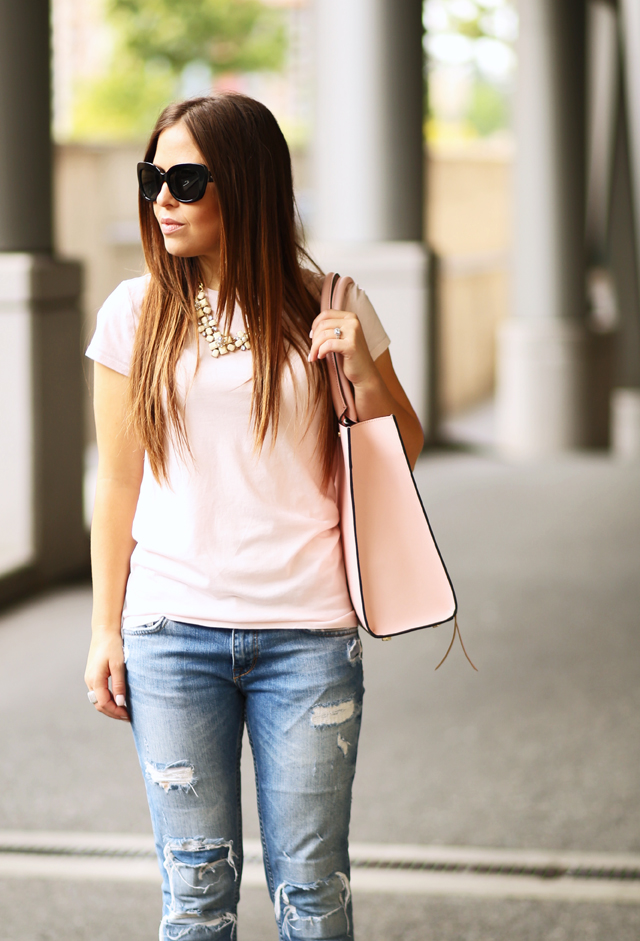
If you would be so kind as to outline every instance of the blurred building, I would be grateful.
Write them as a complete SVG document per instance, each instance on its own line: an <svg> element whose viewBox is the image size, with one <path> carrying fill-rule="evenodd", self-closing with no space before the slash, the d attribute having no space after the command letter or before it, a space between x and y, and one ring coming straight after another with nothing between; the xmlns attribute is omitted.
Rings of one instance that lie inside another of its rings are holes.
<svg viewBox="0 0 640 941"><path fill-rule="evenodd" d="M52 63L53 67L53 126L55 140L68 140L73 134L73 112L74 98L78 84L98 74L105 66L112 48L112 37L105 19L105 0L55 0L51 4L51 18L53 49Z"/></svg>
<svg viewBox="0 0 640 941"><path fill-rule="evenodd" d="M428 245L438 258L438 344L435 354L438 365L438 401L440 418L448 419L484 403L494 396L496 372L496 338L499 328L509 315L513 233L512 178L514 147L511 139L504 137L453 142L430 142L428 149L428 194L426 209Z"/></svg>

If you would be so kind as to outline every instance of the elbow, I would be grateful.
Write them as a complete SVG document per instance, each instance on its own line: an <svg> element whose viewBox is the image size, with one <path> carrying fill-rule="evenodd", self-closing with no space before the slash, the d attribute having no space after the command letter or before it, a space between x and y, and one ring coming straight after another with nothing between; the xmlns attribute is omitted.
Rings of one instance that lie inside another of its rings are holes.
<svg viewBox="0 0 640 941"><path fill-rule="evenodd" d="M416 418L415 424L410 433L405 444L405 448L408 460L412 471L414 470L418 458L422 452L425 439L422 427Z"/></svg>
<svg viewBox="0 0 640 941"><path fill-rule="evenodd" d="M418 459L422 451L424 443L424 438L421 436L419 444L417 443L415 447L408 456L412 472L414 470Z"/></svg>

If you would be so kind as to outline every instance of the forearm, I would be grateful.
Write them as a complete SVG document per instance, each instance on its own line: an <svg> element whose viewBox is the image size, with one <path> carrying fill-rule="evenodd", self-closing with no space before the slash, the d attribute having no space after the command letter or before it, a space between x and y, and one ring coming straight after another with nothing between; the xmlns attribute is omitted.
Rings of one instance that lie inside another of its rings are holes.
<svg viewBox="0 0 640 941"><path fill-rule="evenodd" d="M375 367L365 381L354 385L354 390L357 414L360 420L367 420L392 414L396 417L402 439L411 467L413 468L422 449L424 441L422 429L416 416L395 399L389 390L378 370Z"/></svg>
<svg viewBox="0 0 640 941"><path fill-rule="evenodd" d="M107 478L98 480L91 534L91 547L93 590L93 604L92 627L95 632L119 632L132 551L135 545L132 535L132 525L140 488L130 483Z"/></svg>
<svg viewBox="0 0 640 941"><path fill-rule="evenodd" d="M103 365L95 363L94 404L99 461L91 536L93 591L92 637L85 672L85 681L98 711L112 718L128 721L129 717L126 707L126 674L121 635L121 620L132 551L135 545L132 535L132 526L142 481L144 456L129 429L127 406L127 377Z"/></svg>

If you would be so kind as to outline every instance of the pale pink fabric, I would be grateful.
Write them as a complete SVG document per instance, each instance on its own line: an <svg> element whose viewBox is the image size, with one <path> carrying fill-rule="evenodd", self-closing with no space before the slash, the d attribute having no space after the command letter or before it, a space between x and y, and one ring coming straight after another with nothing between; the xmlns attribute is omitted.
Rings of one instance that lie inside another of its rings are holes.
<svg viewBox="0 0 640 941"><path fill-rule="evenodd" d="M274 627L333 629L357 624L346 586L335 491L322 494L320 461L316 452L317 422L306 422L306 384L303 364L294 356L293 369L285 374L279 432L274 448L269 440L260 455L255 454L249 417L252 382L252 354L239 351L214 361L203 341L199 340L200 366L196 373L197 350L194 342L185 352L178 367L179 388L186 401L186 425L194 459L181 460L171 448L169 458L170 486L157 484L146 464L132 533L137 543L132 558L124 615L127 624L139 624L159 616L211 626L256 629ZM117 371L127 375L136 323L147 280L140 278L122 283L104 303L87 356ZM348 298L349 307L358 315L374 360L390 343L365 293L356 286ZM232 326L233 333L242 328L241 314L237 309Z"/></svg>

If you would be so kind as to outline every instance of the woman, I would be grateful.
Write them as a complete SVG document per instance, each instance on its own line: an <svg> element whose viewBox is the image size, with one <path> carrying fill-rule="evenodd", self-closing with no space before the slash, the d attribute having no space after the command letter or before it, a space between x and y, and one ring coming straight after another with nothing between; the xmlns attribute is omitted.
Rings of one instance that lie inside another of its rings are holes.
<svg viewBox="0 0 640 941"><path fill-rule="evenodd" d="M120 284L102 307L88 355L95 360L95 406L99 467L92 531L93 633L85 678L94 707L108 717L131 722L146 786L163 881L164 911L159 937L173 940L234 939L242 862L239 761L245 722L253 751L266 874L281 938L353 939L347 839L363 691L360 641L345 581L332 476L336 430L324 360L330 350L342 353L361 419L395 413L412 463L423 445L419 422L393 371L386 335L362 290L351 290L349 312L319 311L320 276L311 272L297 236L289 150L274 118L264 106L242 95L222 94L171 105L160 116L139 169L141 234L149 274Z"/></svg>

